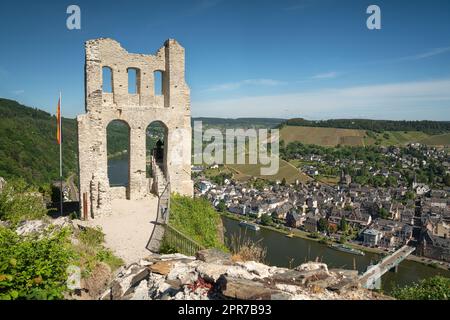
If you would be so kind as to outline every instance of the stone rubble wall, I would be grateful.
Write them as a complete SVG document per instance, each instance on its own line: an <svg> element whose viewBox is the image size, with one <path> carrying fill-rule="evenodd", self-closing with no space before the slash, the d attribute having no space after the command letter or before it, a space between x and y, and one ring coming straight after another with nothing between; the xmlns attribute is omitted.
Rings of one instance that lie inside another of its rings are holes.
<svg viewBox="0 0 450 320"><path fill-rule="evenodd" d="M78 150L79 155L80 193L81 212L83 212L83 194L87 194L88 218L111 213L111 199L118 194L111 191L107 174L107 143L106 130L109 123L114 120L120 120L128 125L130 135L129 148L129 184L126 194L127 199L136 200L144 198L149 192L149 180L146 176L146 129L153 121L159 121L166 128L165 151L165 167L170 178L172 191L182 194L193 196L193 184L190 177L191 151L190 97L190 91L185 81L184 49L177 41L170 39L153 55L127 53L116 40L102 38L88 41L85 46L86 53L85 74L86 114L77 116L79 141ZM102 67L110 67L112 75L112 93L104 93L102 87ZM137 69L137 94L128 94L128 68ZM162 71L162 96L154 96L154 71Z"/></svg>
<svg viewBox="0 0 450 320"><path fill-rule="evenodd" d="M104 300L215 300L219 299L270 300L278 299L289 300L359 300L388 299L392 298L361 288L357 280L357 271L334 269L329 270L325 264L313 262L305 263L294 269L289 269L270 266L252 261L240 262L234 262L229 255L214 249L207 249L197 253L196 257L190 257L180 254L152 255L121 270L113 280L108 289L98 298Z"/></svg>

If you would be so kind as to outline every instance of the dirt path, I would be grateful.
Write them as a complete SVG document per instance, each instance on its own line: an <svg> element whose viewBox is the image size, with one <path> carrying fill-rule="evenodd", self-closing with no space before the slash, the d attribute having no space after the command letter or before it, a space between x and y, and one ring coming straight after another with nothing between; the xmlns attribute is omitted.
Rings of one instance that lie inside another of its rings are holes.
<svg viewBox="0 0 450 320"><path fill-rule="evenodd" d="M112 215L98 218L89 221L87 225L92 227L96 226L100 226L105 234L105 238L106 246L111 249L128 264L139 261L139 259L149 255L151 253L146 248L147 243L154 227L152 222L156 220L157 206L158 197L150 196L144 200L119 200L121 199L112 200L112 207L113 211Z"/></svg>

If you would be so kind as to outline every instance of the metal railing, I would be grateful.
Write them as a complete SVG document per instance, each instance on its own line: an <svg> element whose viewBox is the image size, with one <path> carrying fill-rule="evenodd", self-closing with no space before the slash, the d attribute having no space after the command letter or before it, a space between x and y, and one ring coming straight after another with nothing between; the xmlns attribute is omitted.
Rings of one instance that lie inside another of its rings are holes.
<svg viewBox="0 0 450 320"><path fill-rule="evenodd" d="M157 214L155 225L147 245L147 249L153 252L159 252L159 250L165 234L165 230L169 220L170 206L170 197L171 193L170 188L170 179L168 173L164 173L164 171L160 168L155 159L155 156L152 156L152 164L153 186L151 187L158 197ZM163 191L159 194L159 189L161 181L159 181L158 176L159 171L163 175L166 181Z"/></svg>
<svg viewBox="0 0 450 320"><path fill-rule="evenodd" d="M168 224L165 224L165 231L163 241L163 243L167 245L172 248L176 249L177 252L190 256L194 256L197 251L205 249L206 248L199 244L195 241L182 233L175 228Z"/></svg>

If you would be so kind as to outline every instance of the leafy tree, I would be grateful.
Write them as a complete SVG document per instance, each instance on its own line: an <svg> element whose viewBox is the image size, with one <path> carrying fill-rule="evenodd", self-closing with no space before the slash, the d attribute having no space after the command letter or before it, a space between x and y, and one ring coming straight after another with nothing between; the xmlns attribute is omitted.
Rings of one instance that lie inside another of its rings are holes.
<svg viewBox="0 0 450 320"><path fill-rule="evenodd" d="M265 214L264 213L261 217L261 224L267 226L271 225L272 223L273 225L273 221L271 215Z"/></svg>
<svg viewBox="0 0 450 320"><path fill-rule="evenodd" d="M409 200L413 200L415 197L415 196L414 192L410 191L409 191L405 193L405 198Z"/></svg>
<svg viewBox="0 0 450 320"><path fill-rule="evenodd" d="M329 225L328 220L324 218L320 218L318 222L318 230L322 232L327 232L329 228Z"/></svg>
<svg viewBox="0 0 450 320"><path fill-rule="evenodd" d="M217 206L217 209L221 212L225 212L226 210L226 205L224 200L220 200Z"/></svg>
<svg viewBox="0 0 450 320"><path fill-rule="evenodd" d="M379 214L381 218L386 219L388 219L390 216L389 212L384 208L382 206L379 210Z"/></svg>
<svg viewBox="0 0 450 320"><path fill-rule="evenodd" d="M450 278L439 276L434 277L422 280L421 281L410 286L399 288L394 289L392 294L395 298L403 300L450 300Z"/></svg>
<svg viewBox="0 0 450 320"><path fill-rule="evenodd" d="M343 218L340 221L339 226L339 230L343 232L346 232L348 229L348 223L345 217L341 217Z"/></svg>
<svg viewBox="0 0 450 320"><path fill-rule="evenodd" d="M397 178L396 178L393 176L389 176L386 180L386 186L391 187L395 187L397 184Z"/></svg>
<svg viewBox="0 0 450 320"><path fill-rule="evenodd" d="M329 224L328 229L329 232L333 234L337 232L337 226L334 224Z"/></svg>
<svg viewBox="0 0 450 320"><path fill-rule="evenodd" d="M446 174L444 178L444 183L446 186L450 186L450 174Z"/></svg>
<svg viewBox="0 0 450 320"><path fill-rule="evenodd" d="M256 179L253 183L253 188L258 189L256 190L262 191L268 184L266 180L262 179Z"/></svg>

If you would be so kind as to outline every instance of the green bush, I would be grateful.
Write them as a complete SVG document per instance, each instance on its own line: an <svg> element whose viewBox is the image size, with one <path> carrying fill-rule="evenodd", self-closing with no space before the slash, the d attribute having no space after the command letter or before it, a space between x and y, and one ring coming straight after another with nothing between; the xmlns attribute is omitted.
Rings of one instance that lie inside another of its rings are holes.
<svg viewBox="0 0 450 320"><path fill-rule="evenodd" d="M392 293L395 298L403 300L450 300L450 278L440 276L436 276L431 278L425 279L419 282L412 285L401 288L395 288Z"/></svg>
<svg viewBox="0 0 450 320"><path fill-rule="evenodd" d="M16 224L24 220L40 219L47 215L47 210L44 204L42 194L34 187L30 186L22 179L15 180L9 180L0 194L0 220L6 220Z"/></svg>
<svg viewBox="0 0 450 320"><path fill-rule="evenodd" d="M13 231L6 228L0 227L0 299L4 300L17 299L37 299L41 300L54 299L63 299L63 293L67 288L65 281L67 280L66 270L73 258L73 252L70 246L69 236L70 232L66 229L55 232L39 239L35 236L20 237Z"/></svg>
<svg viewBox="0 0 450 320"><path fill-rule="evenodd" d="M171 196L170 217L170 224L178 230L205 247L209 248L213 247L222 249L226 249L219 236L220 231L219 227L222 223L219 215L211 205L208 200L201 198L192 198L175 194Z"/></svg>

